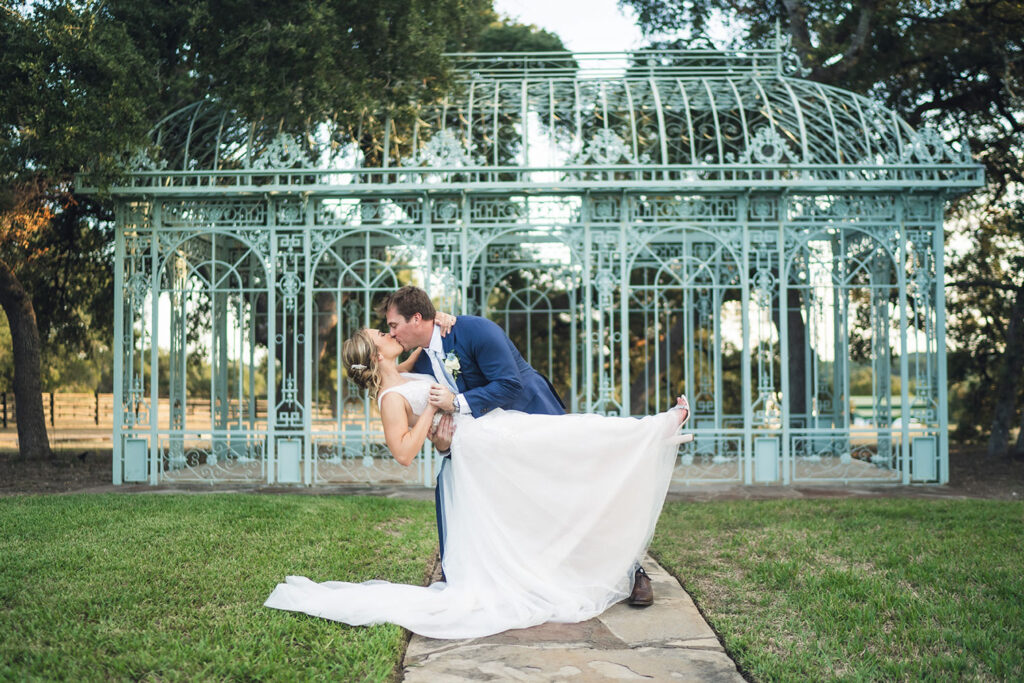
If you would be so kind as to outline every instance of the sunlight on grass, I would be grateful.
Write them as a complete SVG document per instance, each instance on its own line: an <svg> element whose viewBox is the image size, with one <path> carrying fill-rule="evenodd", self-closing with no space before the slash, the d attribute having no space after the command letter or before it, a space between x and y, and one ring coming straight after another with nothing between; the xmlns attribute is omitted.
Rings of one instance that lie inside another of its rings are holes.
<svg viewBox="0 0 1024 683"><path fill-rule="evenodd" d="M1024 675L1024 507L1020 503L976 500L847 499L675 503L666 505L651 549L660 562L683 582L742 669L757 680L947 680L952 679L1021 680Z"/></svg>
<svg viewBox="0 0 1024 683"><path fill-rule="evenodd" d="M358 628L261 607L274 585L288 574L303 574L313 579L361 581L376 578L415 584L425 583L435 549L432 503L374 498L222 494L200 495L115 495L0 498L0 679L138 680L261 679L387 680L393 676L404 648L405 631L393 625Z"/></svg>

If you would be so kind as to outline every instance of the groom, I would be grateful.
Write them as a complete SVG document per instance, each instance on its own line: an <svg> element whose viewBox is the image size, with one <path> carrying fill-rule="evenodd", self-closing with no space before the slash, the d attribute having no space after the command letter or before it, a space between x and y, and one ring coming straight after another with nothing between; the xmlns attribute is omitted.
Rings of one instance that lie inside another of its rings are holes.
<svg viewBox="0 0 1024 683"><path fill-rule="evenodd" d="M430 402L446 412L457 412L480 417L496 408L515 410L533 414L564 414L565 408L549 381L525 361L513 343L500 327L488 319L476 316L458 316L449 334L442 338L439 328L434 325L435 309L426 291L407 285L393 293L379 306L391 334L406 350L423 349L414 366L416 372L433 375L444 388L432 388ZM649 579L642 568L637 568L629 605L648 606L654 601ZM443 558L444 548L441 478L439 473L435 494L440 551ZM442 471L450 455L449 444L434 441L443 457Z"/></svg>

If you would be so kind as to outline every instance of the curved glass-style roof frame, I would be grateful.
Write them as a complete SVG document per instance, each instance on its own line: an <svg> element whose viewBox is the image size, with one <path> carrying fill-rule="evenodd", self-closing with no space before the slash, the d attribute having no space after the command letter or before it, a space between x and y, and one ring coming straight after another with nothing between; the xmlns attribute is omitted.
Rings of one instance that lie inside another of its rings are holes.
<svg viewBox="0 0 1024 683"><path fill-rule="evenodd" d="M638 52L629 55L557 53L452 55L460 74L459 85L445 100L399 120L381 112L347 129L347 138L373 139L370 155L324 127L299 138L279 135L272 129L240 120L213 101L200 101L165 118L152 130L152 150L134 159L136 177L132 184L188 185L181 175L206 175L210 184L240 184L230 174L245 172L245 183L260 185L259 176L287 169L331 172L302 179L315 185L411 182L549 184L554 180L576 183L704 180L731 184L775 180L801 185L825 182L973 187L980 183L981 172L964 145L956 151L932 129L917 131L890 110L859 94L798 78L782 50L764 50L745 53L701 51Z"/></svg>

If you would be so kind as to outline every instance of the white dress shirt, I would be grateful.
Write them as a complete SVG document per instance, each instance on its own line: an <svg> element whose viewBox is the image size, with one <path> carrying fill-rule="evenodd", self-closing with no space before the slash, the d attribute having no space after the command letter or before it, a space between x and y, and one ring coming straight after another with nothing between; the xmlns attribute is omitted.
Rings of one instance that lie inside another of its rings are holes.
<svg viewBox="0 0 1024 683"><path fill-rule="evenodd" d="M431 365L434 371L435 378L446 385L448 381L444 379L444 372L443 359L445 355L440 329L436 324L433 329L428 351L428 357L431 361ZM472 415L471 409L463 394L459 393L457 396L459 404L459 414Z"/></svg>

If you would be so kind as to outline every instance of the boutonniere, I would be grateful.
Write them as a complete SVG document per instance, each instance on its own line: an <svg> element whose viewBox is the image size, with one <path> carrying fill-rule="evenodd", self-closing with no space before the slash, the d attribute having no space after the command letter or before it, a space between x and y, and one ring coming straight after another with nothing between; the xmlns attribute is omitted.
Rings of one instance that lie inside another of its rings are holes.
<svg viewBox="0 0 1024 683"><path fill-rule="evenodd" d="M454 351L450 351L444 358L444 369L451 374L453 380L457 378L461 368L460 360Z"/></svg>

